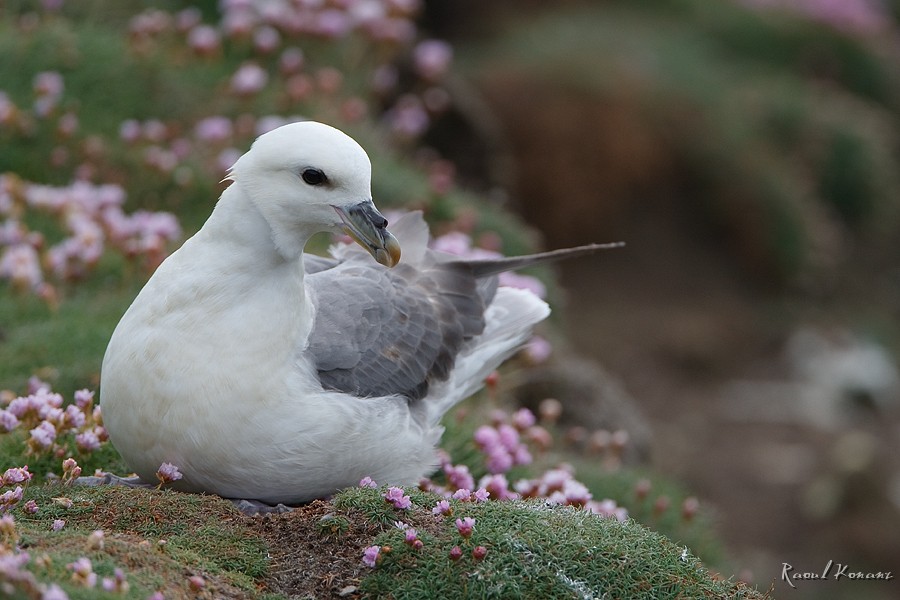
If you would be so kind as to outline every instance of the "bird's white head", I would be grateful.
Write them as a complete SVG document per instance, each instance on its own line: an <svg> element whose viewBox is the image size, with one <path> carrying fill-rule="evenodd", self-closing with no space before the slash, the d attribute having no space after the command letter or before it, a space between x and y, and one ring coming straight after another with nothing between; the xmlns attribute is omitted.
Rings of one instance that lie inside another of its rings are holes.
<svg viewBox="0 0 900 600"><path fill-rule="evenodd" d="M307 121L288 124L260 136L248 151L233 166L228 175L250 199L271 227L275 244L286 258L298 257L310 235L322 231L345 231L380 263L392 267L400 260L400 247L395 237L386 230L387 221L375 207L371 192L371 164L365 151L357 142L336 128L318 122Z"/></svg>

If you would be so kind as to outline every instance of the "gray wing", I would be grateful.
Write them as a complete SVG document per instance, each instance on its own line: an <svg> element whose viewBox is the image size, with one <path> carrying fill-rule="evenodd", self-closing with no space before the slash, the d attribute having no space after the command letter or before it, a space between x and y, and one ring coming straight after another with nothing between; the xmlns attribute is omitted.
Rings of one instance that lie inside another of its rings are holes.
<svg viewBox="0 0 900 600"><path fill-rule="evenodd" d="M333 258L309 254L304 256L304 268L306 275L315 273L332 268L338 265L339 261Z"/></svg>
<svg viewBox="0 0 900 600"><path fill-rule="evenodd" d="M318 308L307 351L313 356L323 387L363 397L371 397L398 394L413 400L422 398L427 392L430 381L446 379L464 341L483 331L485 306L494 290L477 281L470 267L464 263L436 264L421 269L403 263L392 269L385 269L366 256L359 261L351 260L308 275L306 281Z"/></svg>

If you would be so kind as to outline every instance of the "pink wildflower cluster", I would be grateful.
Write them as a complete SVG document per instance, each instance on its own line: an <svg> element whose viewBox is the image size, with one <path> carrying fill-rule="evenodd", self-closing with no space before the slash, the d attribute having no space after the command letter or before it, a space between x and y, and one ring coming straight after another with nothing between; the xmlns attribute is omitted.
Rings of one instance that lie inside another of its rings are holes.
<svg viewBox="0 0 900 600"><path fill-rule="evenodd" d="M81 557L66 566L72 573L72 581L83 587L90 588L95 588L97 581L97 576L94 572L92 562L86 557Z"/></svg>
<svg viewBox="0 0 900 600"><path fill-rule="evenodd" d="M605 517L615 518L620 521L624 521L628 517L627 509L618 506L613 500L596 501L586 486L575 479L571 467L565 466L548 470L538 477L533 479L523 479L516 482L514 486L517 493L524 498L544 498L548 502L554 504L581 507L595 514Z"/></svg>
<svg viewBox="0 0 900 600"><path fill-rule="evenodd" d="M453 498L469 500L471 490L476 490L470 497L477 501L483 501L489 497L498 500L516 499L520 495L511 489L505 474L514 467L531 464L533 459L529 445L539 451L546 450L552 443L552 438L546 429L537 424L534 414L524 407L511 415L499 409L492 414L492 424L479 427L474 434L474 441L484 457L484 464L489 473L476 482L466 464L454 465L446 453L441 453L441 468L447 483L445 487L428 480L423 481L422 488Z"/></svg>
<svg viewBox="0 0 900 600"><path fill-rule="evenodd" d="M0 519L0 581L6 594L18 597L39 598L43 600L68 600L68 595L55 583L39 583L35 576L28 568L31 564L31 558L28 552L19 549L19 536L14 518L9 514L1 514ZM97 587L98 577L89 558L83 556L65 566L71 573L71 581L76 585L91 589ZM125 593L130 589L124 571L116 567L112 577L104 577L101 582L102 589L108 592ZM28 482L32 477L27 466L7 469L0 480L3 486ZM92 551L103 550L105 534L102 530L96 530L87 537L86 549ZM63 464L64 477L76 477L80 470L74 460L68 458ZM31 515L38 511L33 500L29 500L24 507L24 512ZM66 525L63 519L54 519L50 530L59 531ZM63 506L71 506L71 500L64 498L55 498L54 502ZM4 513L13 505L0 499L0 513ZM16 494L21 500L21 487L17 485Z"/></svg>
<svg viewBox="0 0 900 600"><path fill-rule="evenodd" d="M62 466L63 472L61 480L64 484L72 484L80 477L82 470L74 458L68 457L63 461Z"/></svg>
<svg viewBox="0 0 900 600"><path fill-rule="evenodd" d="M78 451L82 453L90 453L100 448L108 439L108 434L103 426L100 408L93 405L94 392L87 390L77 391L74 395L74 402L65 406L61 395L53 392L47 384L32 378L28 395L13 398L9 393L0 394L0 402L6 406L0 409L0 433L9 433L17 430L29 432L26 441L28 454L53 453L60 456L65 455L69 441L73 441Z"/></svg>
<svg viewBox="0 0 900 600"><path fill-rule="evenodd" d="M34 291L46 296L52 295L52 287L46 281L45 267L57 280L76 280L85 276L97 263L107 248L112 248L130 258L142 257L152 269L165 257L166 245L182 235L176 218L169 213L141 211L130 214L124 212L125 191L119 186L111 184L96 185L80 180L63 187L36 184L22 181L10 175L0 175L0 258L0 278L9 279L16 288ZM64 227L68 237L51 246L47 245L43 235L28 228L25 217L36 211L55 216Z"/></svg>
<svg viewBox="0 0 900 600"><path fill-rule="evenodd" d="M26 597L32 597L43 598L48 596L42 596L42 587L32 572L27 568L31 560L29 553L25 551L18 551L13 544L3 543L0 547L0 579L3 583L5 590L10 590L6 592L11 596L20 591ZM5 529L9 526L5 523L1 526ZM14 524L10 519L10 523Z"/></svg>
<svg viewBox="0 0 900 600"><path fill-rule="evenodd" d="M0 582L5 595L17 597L38 598L42 600L68 600L68 595L55 583L47 584L39 583L35 576L29 569L32 563L30 553L19 549L19 536L14 518L8 514L4 514L0 519Z"/></svg>
<svg viewBox="0 0 900 600"><path fill-rule="evenodd" d="M129 35L136 53L145 54L173 39L180 39L197 59L206 60L220 56L228 45L251 50L251 54L230 77L226 88L238 99L247 102L273 87L292 102L305 102L317 93L329 101L325 105L335 106L332 96L342 87L343 74L333 66L311 71L299 45L310 39L339 42L350 37L364 40L374 49L368 55L380 61L372 67L371 90L379 99L379 105L389 105L383 116L386 124L399 140L415 140L428 128L433 117L445 111L449 105L449 95L441 85L452 63L452 47L442 40L428 39L416 42L417 30L414 20L420 10L421 0L367 0L363 2L245 2L241 0L219 2L220 18L216 24L203 23L201 12L192 6L172 15L150 8L132 18ZM367 103L362 98L351 97L338 104L341 118L352 121L367 114ZM395 65L404 54L419 85L405 93L398 90L400 75Z"/></svg>
<svg viewBox="0 0 900 600"><path fill-rule="evenodd" d="M862 34L883 32L891 27L893 22L887 3L880 0L738 0L743 4L755 9L790 11L807 18L850 33Z"/></svg>
<svg viewBox="0 0 900 600"><path fill-rule="evenodd" d="M535 417L528 409L522 408L513 415L511 423L504 422L506 415L500 411L495 417L493 425L484 425L478 428L474 435L475 442L484 455L486 468L492 474L499 474L506 473L515 466L531 464L533 458L523 437L537 438L541 436L536 431L544 429L537 425Z"/></svg>
<svg viewBox="0 0 900 600"><path fill-rule="evenodd" d="M0 494L0 514L4 514L19 503L23 499L24 488L32 478L33 474L28 469L27 465L23 467L13 467L6 470L0 478L0 489L14 487L13 489L7 489Z"/></svg>
<svg viewBox="0 0 900 600"><path fill-rule="evenodd" d="M531 455L527 443L542 450L551 446L552 438L547 430L538 425L534 413L524 408L511 414L497 410L492 413L491 424L479 427L473 437L476 445L482 452L488 472L476 482L467 465L454 465L446 453L441 453L441 468L447 483L442 486L426 478L420 485L422 489L443 495L448 499L439 501L431 510L435 516L451 516L455 509L449 500L483 502L489 500L506 500L524 498L541 498L552 504L582 507L596 514L623 520L627 517L627 511L611 500L596 501L586 486L575 479L572 468L566 465L553 468L534 478L521 478L511 485L507 475L512 466L531 464ZM554 408L552 417L559 416Z"/></svg>
<svg viewBox="0 0 900 600"><path fill-rule="evenodd" d="M403 510L408 509L412 506L410 496L405 494L403 489L398 487L390 487L384 494L385 501L392 503L395 508Z"/></svg>

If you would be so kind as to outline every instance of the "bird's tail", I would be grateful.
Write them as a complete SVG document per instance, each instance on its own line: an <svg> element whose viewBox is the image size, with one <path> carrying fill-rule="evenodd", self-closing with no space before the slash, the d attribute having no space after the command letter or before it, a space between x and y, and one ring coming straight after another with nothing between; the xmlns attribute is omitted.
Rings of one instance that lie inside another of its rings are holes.
<svg viewBox="0 0 900 600"><path fill-rule="evenodd" d="M456 359L454 367L447 380L431 383L425 407L427 421L433 426L437 425L443 415L459 402L473 394L484 386L485 379L530 338L534 326L549 315L550 309L544 301L528 291L507 287L501 287L485 313L486 329L466 344Z"/></svg>
<svg viewBox="0 0 900 600"><path fill-rule="evenodd" d="M472 271L476 277L483 278L505 272L544 263L548 263L593 254L599 251L623 247L625 242L614 242L601 244L597 243L581 246L533 254L492 259L484 259L457 261L450 261L465 263Z"/></svg>

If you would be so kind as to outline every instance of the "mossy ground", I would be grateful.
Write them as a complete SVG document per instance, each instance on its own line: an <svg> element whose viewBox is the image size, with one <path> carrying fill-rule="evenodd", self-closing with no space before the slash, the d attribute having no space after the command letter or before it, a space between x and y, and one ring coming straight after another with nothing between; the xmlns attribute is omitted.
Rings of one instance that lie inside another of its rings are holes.
<svg viewBox="0 0 900 600"><path fill-rule="evenodd" d="M111 486L93 487L50 484L44 486L30 485L25 497L34 500L41 508L34 516L15 511L20 546L39 565L31 569L40 581L57 581L72 598L97 598L101 591L81 587L71 579L71 571L65 566L82 556L90 559L99 578L112 576L115 567L124 570L130 589L125 598L146 598L155 591L161 591L165 598L265 598L260 585L268 569L265 542L248 527L246 520L230 503L217 497ZM105 533L102 549L89 547L88 536L98 528ZM202 576L207 583L201 595L190 589L189 578L192 574ZM64 519L65 525L60 531L51 531L55 519ZM60 498L71 500L71 507L64 506Z"/></svg>
<svg viewBox="0 0 900 600"><path fill-rule="evenodd" d="M32 556L32 570L40 581L57 581L71 598L115 597L111 594L79 586L66 566L81 556L89 558L98 577L111 577L115 568L124 570L130 589L122 598L145 598L159 590L168 598L245 598L271 600L283 598L366 597L416 598L457 597L500 598L764 598L758 591L714 575L687 549L633 521L604 519L570 507L549 507L539 500L477 503L452 500L453 514L435 517L430 510L440 498L432 493L408 490L414 506L400 511L384 500L383 489L351 488L326 501L317 501L283 514L245 517L228 501L212 496L184 494L166 490L31 484L25 494L42 508L34 516L15 509L20 548ZM396 520L416 528L424 546L418 551L406 545ZM362 564L363 550L373 543L382 546L382 559L374 570ZM464 540L454 525L456 517L473 517L476 521L472 537ZM90 547L88 536L98 528L105 532L103 548ZM190 587L189 576L202 576L206 585L200 592ZM479 544L488 549L482 561L473 558L470 551ZM456 544L464 550L460 561L450 560L449 551ZM61 531L50 530L54 519L66 520ZM57 498L71 500L67 508Z"/></svg>

